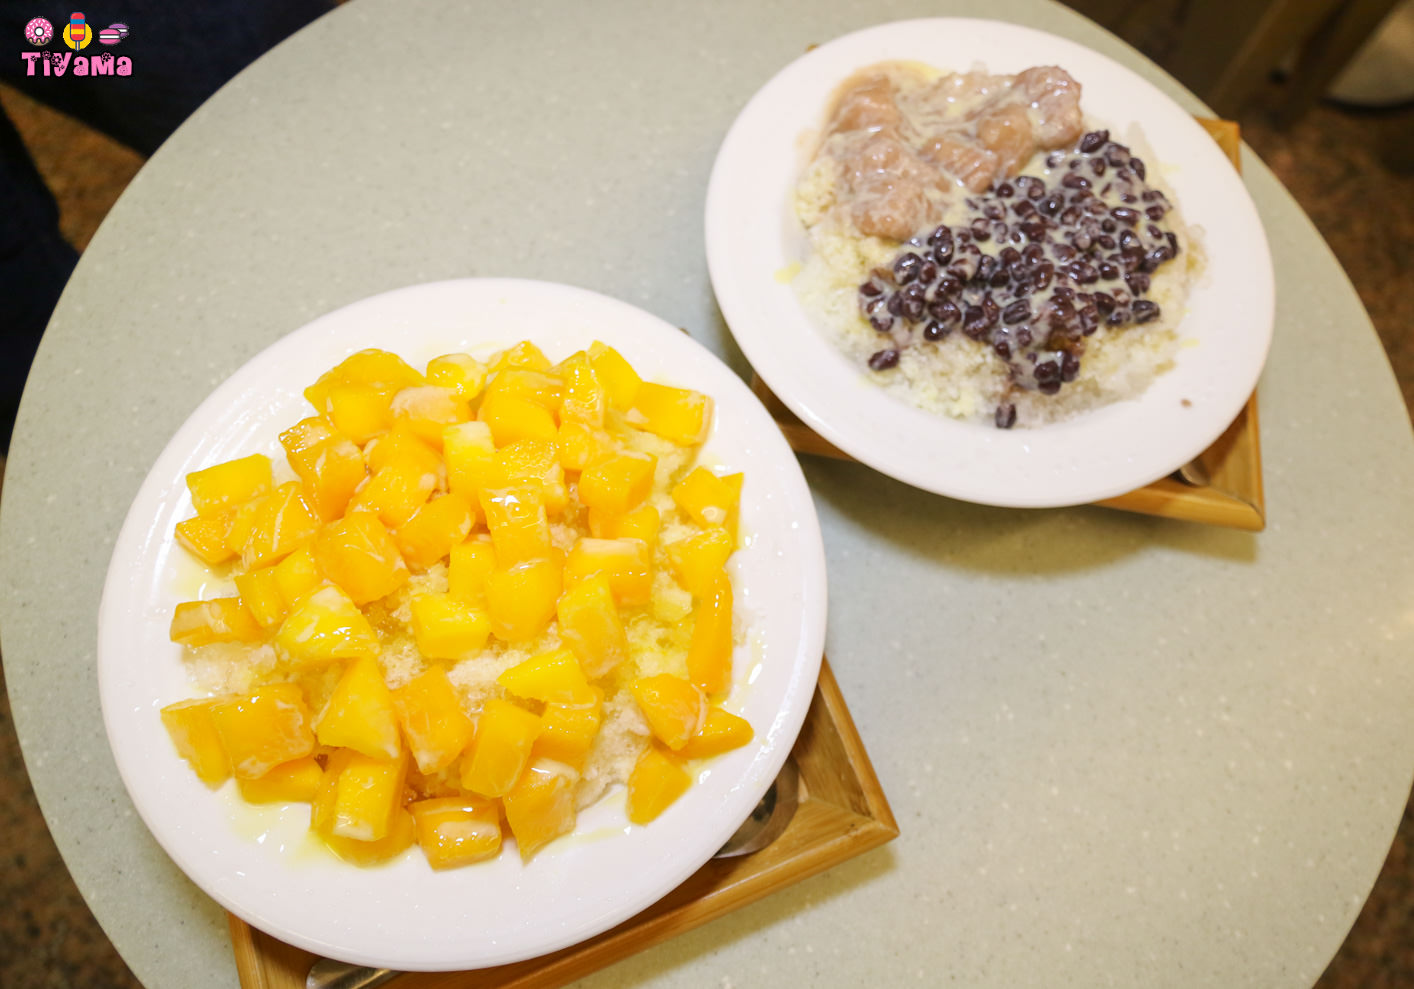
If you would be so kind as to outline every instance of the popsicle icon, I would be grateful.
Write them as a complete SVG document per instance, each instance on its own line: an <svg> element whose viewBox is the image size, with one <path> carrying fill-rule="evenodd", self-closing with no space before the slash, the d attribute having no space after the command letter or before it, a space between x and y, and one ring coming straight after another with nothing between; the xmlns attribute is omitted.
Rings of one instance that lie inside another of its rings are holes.
<svg viewBox="0 0 1414 989"><path fill-rule="evenodd" d="M114 23L98 32L98 41L105 45L115 45L127 37L129 30L126 24Z"/></svg>
<svg viewBox="0 0 1414 989"><path fill-rule="evenodd" d="M89 36L89 29L86 23L85 16L82 12L73 12L70 16L70 20L65 32L65 41L75 50L82 49L91 40Z"/></svg>

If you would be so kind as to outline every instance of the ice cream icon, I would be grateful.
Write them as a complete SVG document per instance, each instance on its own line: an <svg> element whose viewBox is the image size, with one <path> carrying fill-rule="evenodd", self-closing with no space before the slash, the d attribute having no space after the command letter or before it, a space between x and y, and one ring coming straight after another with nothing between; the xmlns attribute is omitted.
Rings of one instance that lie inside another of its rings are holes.
<svg viewBox="0 0 1414 989"><path fill-rule="evenodd" d="M72 12L63 33L64 42L71 48L77 51L82 49L93 41L93 32L86 22L83 12Z"/></svg>
<svg viewBox="0 0 1414 989"><path fill-rule="evenodd" d="M115 45L127 37L129 30L126 24L114 23L98 32L98 41L104 45Z"/></svg>

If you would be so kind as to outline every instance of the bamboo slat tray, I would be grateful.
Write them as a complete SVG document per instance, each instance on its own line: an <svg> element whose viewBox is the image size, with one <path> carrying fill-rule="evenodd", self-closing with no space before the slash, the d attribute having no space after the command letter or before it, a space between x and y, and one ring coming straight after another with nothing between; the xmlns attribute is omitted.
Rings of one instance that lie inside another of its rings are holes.
<svg viewBox="0 0 1414 989"><path fill-rule="evenodd" d="M828 663L823 661L817 689L792 755L800 771L799 808L785 832L764 850L738 858L712 859L674 891L633 918L596 937L547 956L493 968L464 972L403 974L388 984L395 989L544 989L561 986L648 947L696 927L893 839L899 830ZM283 943L230 914L229 924L242 989L303 989L316 955Z"/></svg>
<svg viewBox="0 0 1414 989"><path fill-rule="evenodd" d="M1189 480L1176 473L1129 493L1096 503L1102 506L1151 515L1259 532L1265 525L1265 505L1262 478L1257 396L1255 391L1229 428L1190 465ZM811 430L757 377L753 375L752 386L796 452L846 459L851 457ZM1196 118L1240 171L1240 131L1236 122ZM1195 478L1206 478L1206 483L1192 483Z"/></svg>

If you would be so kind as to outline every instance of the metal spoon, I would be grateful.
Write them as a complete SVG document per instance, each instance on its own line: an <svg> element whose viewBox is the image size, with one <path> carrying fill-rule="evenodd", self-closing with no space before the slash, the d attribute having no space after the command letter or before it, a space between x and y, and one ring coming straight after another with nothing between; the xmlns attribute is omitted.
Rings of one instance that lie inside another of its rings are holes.
<svg viewBox="0 0 1414 989"><path fill-rule="evenodd" d="M799 772L793 757L788 757L780 772L750 815L713 857L720 858L743 856L764 848L784 832L798 807L799 793ZM306 980L306 989L374 989L387 983L402 973L397 971L371 968L325 958L314 961Z"/></svg>

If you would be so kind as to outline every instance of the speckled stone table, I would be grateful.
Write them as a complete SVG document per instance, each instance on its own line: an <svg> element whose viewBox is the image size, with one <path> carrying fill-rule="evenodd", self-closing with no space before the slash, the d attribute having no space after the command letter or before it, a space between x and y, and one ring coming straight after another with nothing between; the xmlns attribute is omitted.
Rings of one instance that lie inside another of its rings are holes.
<svg viewBox="0 0 1414 989"><path fill-rule="evenodd" d="M1261 390L1269 529L1258 536L1091 509L1033 512L995 510L924 495L850 463L806 463L826 534L832 599L828 653L903 830L897 842L616 966L588 984L617 985L1310 985L1340 944L1380 868L1414 776L1413 535L1414 446L1398 390L1356 295L1309 223L1262 165L1249 156L1244 173L1272 240L1278 283L1277 335ZM94 669L95 616L110 549L132 496L166 440L215 384L268 343L338 305L405 284L468 275L525 275L569 282L620 297L684 327L746 372L714 305L703 260L701 208L715 146L751 92L808 45L880 20L970 11L962 2L666 3L465 5L355 0L281 46L219 93L150 160L98 231L57 311L25 395L0 511L0 630L17 731L47 820L82 893L136 975L154 989L236 985L222 913L172 866L136 818L115 771L101 725ZM1062 8L1035 0L995 0L988 14L1066 35L1133 66L1196 112L1202 108L1134 52Z"/></svg>

